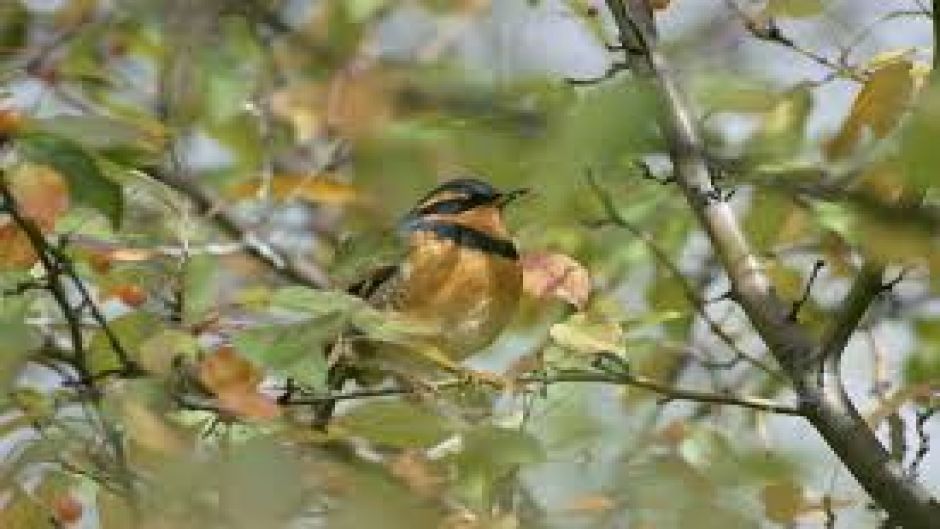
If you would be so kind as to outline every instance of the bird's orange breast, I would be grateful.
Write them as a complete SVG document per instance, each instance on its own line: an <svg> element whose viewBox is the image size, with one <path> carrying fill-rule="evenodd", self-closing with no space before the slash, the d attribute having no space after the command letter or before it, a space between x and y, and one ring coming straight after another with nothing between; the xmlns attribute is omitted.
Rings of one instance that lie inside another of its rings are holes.
<svg viewBox="0 0 940 529"><path fill-rule="evenodd" d="M489 345L499 334L515 313L522 282L521 269L516 259L462 246L451 240L439 238L432 233L419 231L412 235L411 252L402 266L400 288L395 304L397 309L411 316L439 325L442 330L440 344L449 358L460 360Z"/></svg>

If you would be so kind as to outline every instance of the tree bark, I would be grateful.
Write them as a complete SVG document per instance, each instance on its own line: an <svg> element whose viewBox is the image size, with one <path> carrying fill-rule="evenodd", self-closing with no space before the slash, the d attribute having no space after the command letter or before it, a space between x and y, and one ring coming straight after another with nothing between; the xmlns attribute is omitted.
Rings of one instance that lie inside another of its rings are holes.
<svg viewBox="0 0 940 529"><path fill-rule="evenodd" d="M761 262L751 248L732 209L713 184L695 116L665 57L658 51L653 16L647 0L606 0L617 27L632 72L651 81L660 101L659 123L670 153L676 181L707 235L731 282L733 299L742 307L758 334L792 381L803 414L875 502L886 510L893 522L910 529L927 529L940 526L940 505L925 488L903 473L862 418L844 390L839 370L841 352L861 318L882 287L880 268L865 267L827 333L825 343L817 343L803 327L791 318L789 305L777 297Z"/></svg>

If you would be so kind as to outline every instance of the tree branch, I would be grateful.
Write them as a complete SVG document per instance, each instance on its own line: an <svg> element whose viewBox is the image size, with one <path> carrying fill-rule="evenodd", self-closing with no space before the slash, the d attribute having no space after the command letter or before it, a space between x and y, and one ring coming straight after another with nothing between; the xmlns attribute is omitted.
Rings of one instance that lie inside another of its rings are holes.
<svg viewBox="0 0 940 529"><path fill-rule="evenodd" d="M199 213L208 217L225 233L242 244L253 259L267 268L275 272L285 280L313 288L327 288L330 284L330 280L324 271L311 262L288 255L264 241L241 219L229 210L224 202L211 192L190 179L152 168L146 174L182 194L192 201Z"/></svg>
<svg viewBox="0 0 940 529"><path fill-rule="evenodd" d="M605 0L616 21L621 41L626 45L638 39L646 44L646 56L624 55L633 71L650 78L660 97L661 105L659 120L670 151L677 182L707 235L731 282L734 298L742 307L760 336L793 381L804 414L863 487L889 514L892 520L910 529L926 529L935 525L940 516L940 506L927 490L905 476L858 413L837 378L838 372L821 377L811 360L817 356L819 348L808 332L801 325L788 319L789 307L777 297L759 259L751 249L733 211L714 187L694 115L664 56L656 48L655 33L636 36L638 24L631 22L633 16L646 20L652 17L648 4L631 5L633 11L627 12L622 0Z"/></svg>
<svg viewBox="0 0 940 529"><path fill-rule="evenodd" d="M703 403L729 405L773 413L798 416L802 413L797 407L760 397L727 395L671 386L646 377L625 372L618 372L579 370L566 370L555 373L524 375L510 381L515 386L549 385L561 383L599 383L640 388L662 395L665 401L691 401ZM315 394L292 396L282 401L281 405L292 406L314 405L330 402L412 394L418 391L414 387L397 387L366 389L326 394ZM430 390L437 391L457 388L467 385L466 379L454 378L430 384ZM198 400L191 403L198 404Z"/></svg>
<svg viewBox="0 0 940 529"><path fill-rule="evenodd" d="M675 264L670 260L668 256L650 236L622 216L614 203L612 198L599 184L593 176L589 174L589 182L600 200L609 219L618 226L622 227L645 243L655 259L661 263L680 284L684 295L707 324L709 328L733 353L734 359L743 360L753 365L772 377L780 379L784 376L776 369L763 361L746 353L718 322L714 320L705 308L706 302L692 287Z"/></svg>

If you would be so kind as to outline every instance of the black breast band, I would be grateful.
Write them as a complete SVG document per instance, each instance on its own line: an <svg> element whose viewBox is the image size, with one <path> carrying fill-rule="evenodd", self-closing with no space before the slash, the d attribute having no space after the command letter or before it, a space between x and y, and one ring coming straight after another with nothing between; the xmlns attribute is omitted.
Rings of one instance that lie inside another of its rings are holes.
<svg viewBox="0 0 940 529"><path fill-rule="evenodd" d="M513 260L518 258L518 254L512 241L495 237L483 232L460 224L436 220L429 220L421 219L408 223L407 228L412 231L429 231L442 238L452 241L461 247L479 250L484 252L501 256Z"/></svg>

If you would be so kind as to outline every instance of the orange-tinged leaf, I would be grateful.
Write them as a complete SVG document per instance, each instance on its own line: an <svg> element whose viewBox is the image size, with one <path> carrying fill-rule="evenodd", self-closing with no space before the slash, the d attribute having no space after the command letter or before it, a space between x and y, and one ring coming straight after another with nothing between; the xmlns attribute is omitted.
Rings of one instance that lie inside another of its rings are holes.
<svg viewBox="0 0 940 529"><path fill-rule="evenodd" d="M71 494L62 494L57 496L52 500L51 505L52 511L55 518L60 524L71 524L79 521L82 515L82 504Z"/></svg>
<svg viewBox="0 0 940 529"><path fill-rule="evenodd" d="M552 297L561 299L579 308L583 308L589 297L591 289L591 283L590 276L586 268L577 261L565 254L542 252L533 252L522 256L520 262L523 269L523 291L537 298L547 298Z"/></svg>
<svg viewBox="0 0 940 529"><path fill-rule="evenodd" d="M234 414L244 418L259 420L271 420L280 416L281 411L274 399L268 396L260 394L253 388L246 388L238 387L225 390L217 395L222 408Z"/></svg>
<svg viewBox="0 0 940 529"><path fill-rule="evenodd" d="M4 109L0 109L0 136L7 135L17 132L23 126L25 119L22 113L13 109L6 108Z"/></svg>
<svg viewBox="0 0 940 529"><path fill-rule="evenodd" d="M826 154L832 159L848 156L859 142L863 129L868 128L876 138L884 138L895 128L911 100L914 93L915 80L912 74L913 62L905 56L899 56L889 60L885 60L875 63L875 69L856 97L849 115L838 134L825 145Z"/></svg>
<svg viewBox="0 0 940 529"><path fill-rule="evenodd" d="M407 487L421 497L432 498L442 493L446 489L442 488L446 481L439 471L434 468L422 451L415 449L407 449L391 459L388 464L390 474L403 481Z"/></svg>
<svg viewBox="0 0 940 529"><path fill-rule="evenodd" d="M14 225L11 219L5 219L0 218L0 270L22 269L31 267L37 261L37 257L26 234Z"/></svg>
<svg viewBox="0 0 940 529"><path fill-rule="evenodd" d="M269 191L272 197L278 200L287 200L296 199L313 203L343 206L358 202L361 197L358 189L349 184L314 175L277 175L272 178ZM260 180L236 185L231 191L232 198L248 198L258 196L264 184Z"/></svg>
<svg viewBox="0 0 940 529"><path fill-rule="evenodd" d="M568 503L565 508L566 511L580 513L595 513L608 511L616 507L616 501L609 496L604 494L590 494L578 497Z"/></svg>
<svg viewBox="0 0 940 529"><path fill-rule="evenodd" d="M218 394L234 387L255 387L262 379L261 373L251 362L240 357L232 347L223 346L202 361L199 367L199 379L207 388L214 393Z"/></svg>
<svg viewBox="0 0 940 529"><path fill-rule="evenodd" d="M111 286L102 294L102 299L106 300L112 298L116 298L129 307L139 307L147 300L148 294L141 286L130 283L122 283Z"/></svg>
<svg viewBox="0 0 940 529"><path fill-rule="evenodd" d="M7 176L7 182L22 214L36 222L43 231L48 231L53 228L57 219L69 209L69 191L67 183L58 172L48 166L29 164L24 164Z"/></svg>
<svg viewBox="0 0 940 529"><path fill-rule="evenodd" d="M233 348L227 346L220 348L200 363L199 370L199 379L209 390L217 396L220 406L233 414L253 419L266 420L280 416L280 411L273 399L258 392L257 387L264 376L252 363L238 355Z"/></svg>

